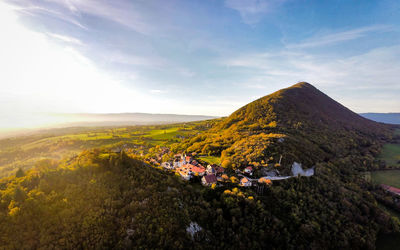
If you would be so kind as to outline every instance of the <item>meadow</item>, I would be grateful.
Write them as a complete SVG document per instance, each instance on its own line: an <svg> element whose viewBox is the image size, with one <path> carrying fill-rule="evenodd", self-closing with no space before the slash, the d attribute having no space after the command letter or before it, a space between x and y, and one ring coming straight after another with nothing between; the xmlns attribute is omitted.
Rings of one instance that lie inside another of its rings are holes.
<svg viewBox="0 0 400 250"><path fill-rule="evenodd" d="M215 156L200 156L200 159L210 164L217 164L217 165L221 164L221 160L220 159L222 158Z"/></svg>
<svg viewBox="0 0 400 250"><path fill-rule="evenodd" d="M400 188L400 170L384 170L380 171L375 171L371 172L371 179L373 183L378 184L384 184L399 188Z"/></svg>
<svg viewBox="0 0 400 250"><path fill-rule="evenodd" d="M179 142L187 138L195 135L207 128L207 121L194 122L178 124L143 126L113 127L81 127L58 129L53 129L40 131L32 135L9 138L0 140L0 178L14 174L18 168L25 170L34 167L37 161L45 159L59 160L77 155L84 150L95 148L105 148L116 149L121 147L128 148L132 150L139 155L146 154L150 148L157 146L163 147Z"/></svg>
<svg viewBox="0 0 400 250"><path fill-rule="evenodd" d="M400 167L400 144L385 144L382 149L382 151L379 157L381 159L385 161L388 166L399 167Z"/></svg>

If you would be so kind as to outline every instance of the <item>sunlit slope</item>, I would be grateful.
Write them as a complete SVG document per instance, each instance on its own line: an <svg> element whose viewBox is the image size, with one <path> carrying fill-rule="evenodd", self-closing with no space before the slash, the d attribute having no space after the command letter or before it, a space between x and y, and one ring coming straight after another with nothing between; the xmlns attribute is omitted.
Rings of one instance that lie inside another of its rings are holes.
<svg viewBox="0 0 400 250"><path fill-rule="evenodd" d="M222 156L222 163L225 159L235 167L239 167L248 164L260 164L268 161L271 157L276 159L283 155L283 163L288 164L294 161L298 161L311 165L317 162L326 161L335 157L343 157L355 150L363 148L376 155L380 149L381 141L392 136L393 128L388 125L377 123L364 118L345 107L317 89L309 83L302 82L276 92L249 103L236 111L213 128L209 132L193 138L184 145L190 151L195 151L205 154Z"/></svg>
<svg viewBox="0 0 400 250"><path fill-rule="evenodd" d="M201 121L182 124L146 126L115 127L71 128L55 129L42 131L32 135L5 139L0 140L0 178L14 173L18 168L27 169L32 168L38 160L49 158L50 159L58 160L78 154L83 150L87 149L103 147L110 148L117 148L123 146L134 149L137 154L145 153L148 149L157 145L162 146L167 146L179 142L184 139L190 137L207 128L203 126L208 121Z"/></svg>

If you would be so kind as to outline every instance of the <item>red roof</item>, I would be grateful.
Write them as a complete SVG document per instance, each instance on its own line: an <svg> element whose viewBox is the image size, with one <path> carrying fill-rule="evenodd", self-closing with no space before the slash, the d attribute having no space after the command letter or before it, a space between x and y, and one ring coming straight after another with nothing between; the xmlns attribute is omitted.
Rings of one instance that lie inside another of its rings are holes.
<svg viewBox="0 0 400 250"><path fill-rule="evenodd" d="M383 184L381 184L381 187L386 190L393 193L400 195L400 189L398 188L397 188Z"/></svg>
<svg viewBox="0 0 400 250"><path fill-rule="evenodd" d="M202 173L205 172L205 168L203 167L201 167L193 166L192 169L193 173L194 172Z"/></svg>
<svg viewBox="0 0 400 250"><path fill-rule="evenodd" d="M216 183L217 181L217 179L215 175L211 174L212 175L207 175L203 177L207 183Z"/></svg>
<svg viewBox="0 0 400 250"><path fill-rule="evenodd" d="M239 181L244 182L248 182L249 181L248 178L244 177Z"/></svg>
<svg viewBox="0 0 400 250"><path fill-rule="evenodd" d="M246 167L246 169L252 171L253 169L253 168L249 166L250 167Z"/></svg>

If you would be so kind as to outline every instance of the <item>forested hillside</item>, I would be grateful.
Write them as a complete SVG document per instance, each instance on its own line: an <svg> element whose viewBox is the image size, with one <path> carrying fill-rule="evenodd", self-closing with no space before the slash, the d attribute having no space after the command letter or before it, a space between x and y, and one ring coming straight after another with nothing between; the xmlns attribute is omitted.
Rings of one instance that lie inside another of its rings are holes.
<svg viewBox="0 0 400 250"><path fill-rule="evenodd" d="M399 224L378 208L372 195L361 190L357 183L343 183L339 181L342 171L333 164L320 165L318 177L293 179L276 183L260 196L250 189L240 189L236 188L212 189L200 187L183 181L177 176L162 172L122 153L118 154L102 150L84 151L74 159L62 162L41 161L36 168L25 173L19 172L17 176L1 180L0 221L0 245L6 249L59 248L77 249L82 248L133 248L137 249L162 248L182 249L191 247L197 249L258 249L273 248L278 249L365 248L373 249L377 230L396 230ZM195 223L202 229L192 236L187 230L191 223Z"/></svg>

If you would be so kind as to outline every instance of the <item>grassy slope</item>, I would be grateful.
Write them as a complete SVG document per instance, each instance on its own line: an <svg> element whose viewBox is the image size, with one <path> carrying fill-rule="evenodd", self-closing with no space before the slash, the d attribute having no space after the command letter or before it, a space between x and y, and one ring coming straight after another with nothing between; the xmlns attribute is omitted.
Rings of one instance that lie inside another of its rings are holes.
<svg viewBox="0 0 400 250"><path fill-rule="evenodd" d="M222 163L220 161L220 157L214 156L201 156L200 159L210 164L218 164Z"/></svg>
<svg viewBox="0 0 400 250"><path fill-rule="evenodd" d="M50 130L42 133L29 136L19 137L0 140L0 177L4 177L14 173L17 168L29 169L34 166L36 162L42 159L47 158L59 160L63 158L78 154L83 150L101 147L112 148L124 144L128 144L132 146L140 146L144 148L149 148L158 145L163 146L167 146L180 141L184 138L188 138L199 132L200 127L204 122L191 122L193 123L167 125L147 126L137 126L114 128L107 127L103 128L71 128Z"/></svg>
<svg viewBox="0 0 400 250"><path fill-rule="evenodd" d="M383 171L375 171L371 172L371 178L373 183L380 184L384 184L400 188L400 170L385 170Z"/></svg>
<svg viewBox="0 0 400 250"><path fill-rule="evenodd" d="M200 135L187 142L188 150L210 155L221 156L221 160L232 162L233 167L241 167L251 164L266 162L272 157L277 159L283 154L282 165L290 165L295 161L311 166L316 163L339 157L346 157L350 152L363 150L372 152L374 154L380 150L381 145L392 132L391 127L368 120L358 115L332 99L308 83L299 83L289 88L281 90L252 102L239 109L205 134ZM283 143L279 142L278 137L285 137Z"/></svg>
<svg viewBox="0 0 400 250"><path fill-rule="evenodd" d="M381 159L385 160L386 164L390 166L393 166L400 167L400 144L385 144L379 157Z"/></svg>
<svg viewBox="0 0 400 250"><path fill-rule="evenodd" d="M400 167L400 141L398 138L396 142L394 139L392 143L389 143L384 145L380 154L378 158L384 160L388 166L393 167ZM395 138L400 136L400 129L395 129L394 134Z"/></svg>

